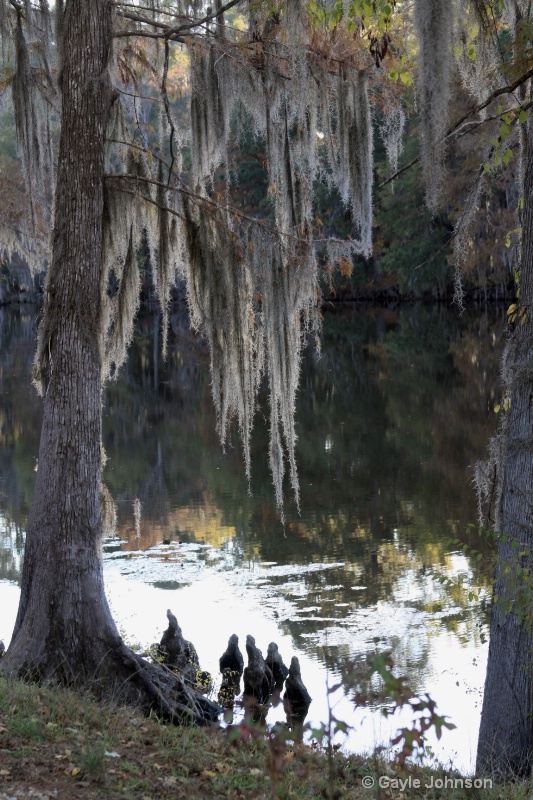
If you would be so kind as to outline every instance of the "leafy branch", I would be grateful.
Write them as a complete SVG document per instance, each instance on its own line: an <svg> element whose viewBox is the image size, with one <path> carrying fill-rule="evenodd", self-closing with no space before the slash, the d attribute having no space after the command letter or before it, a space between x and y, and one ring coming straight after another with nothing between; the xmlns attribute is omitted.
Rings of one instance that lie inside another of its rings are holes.
<svg viewBox="0 0 533 800"><path fill-rule="evenodd" d="M498 97L504 94L511 94L528 80L533 77L533 67L514 81L513 83L495 90L482 102L473 107L465 114L457 120L449 127L442 140L446 140L458 132L461 126L472 116L485 108ZM407 164L397 170L378 185L378 189L392 182L402 174L417 164L420 160L420 156L417 156ZM533 103L527 103L527 106L520 105L517 117L521 125L527 118L522 115L530 109ZM484 124L487 120L483 120L477 124Z"/></svg>

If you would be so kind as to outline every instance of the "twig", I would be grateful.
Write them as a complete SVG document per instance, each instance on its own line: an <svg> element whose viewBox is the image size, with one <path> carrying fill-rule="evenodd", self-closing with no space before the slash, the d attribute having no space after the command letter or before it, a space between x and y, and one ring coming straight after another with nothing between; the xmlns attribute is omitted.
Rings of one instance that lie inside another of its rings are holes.
<svg viewBox="0 0 533 800"><path fill-rule="evenodd" d="M169 136L171 163L169 168L167 184L167 190L169 187L173 168L175 161L175 155L174 146L175 128L171 112L170 103L167 90L167 82L169 63L169 53L170 49L168 36L166 36L164 40L165 53L164 56L164 65L161 86L161 93L163 98L167 120L170 128L170 138Z"/></svg>

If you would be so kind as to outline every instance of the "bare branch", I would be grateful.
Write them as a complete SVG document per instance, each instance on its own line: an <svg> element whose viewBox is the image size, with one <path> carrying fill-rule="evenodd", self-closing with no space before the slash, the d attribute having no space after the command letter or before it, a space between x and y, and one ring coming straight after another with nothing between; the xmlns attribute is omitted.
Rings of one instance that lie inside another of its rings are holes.
<svg viewBox="0 0 533 800"><path fill-rule="evenodd" d="M165 49L164 60L164 65L161 86L161 93L163 98L167 121L169 125L170 133L169 141L171 162L168 175L167 189L170 183L173 168L175 161L175 128L171 113L170 102L167 90L167 82L169 63L169 53L170 49L168 37L165 37L164 44Z"/></svg>
<svg viewBox="0 0 533 800"><path fill-rule="evenodd" d="M159 28L168 31L168 25L151 18L145 17L144 15L136 14L132 12L128 12L120 10L117 10L117 13L122 17L131 21L136 22L147 25L151 27ZM145 35L141 30L137 35Z"/></svg>
<svg viewBox="0 0 533 800"><path fill-rule="evenodd" d="M230 0L225 5L197 20L190 20L177 26L171 27L164 23L148 17L121 9L116 12L125 19L151 27L160 29L163 33L148 32L143 30L118 32L114 34L115 38L140 36L150 38L164 38L175 41L182 41L181 36L184 33L218 18L233 7L244 1L242 0Z"/></svg>
<svg viewBox="0 0 533 800"><path fill-rule="evenodd" d="M244 1L242 0L230 0L229 2L202 18L198 20L181 25L169 30L168 35L179 34L191 29L207 23L219 17L233 7Z"/></svg>

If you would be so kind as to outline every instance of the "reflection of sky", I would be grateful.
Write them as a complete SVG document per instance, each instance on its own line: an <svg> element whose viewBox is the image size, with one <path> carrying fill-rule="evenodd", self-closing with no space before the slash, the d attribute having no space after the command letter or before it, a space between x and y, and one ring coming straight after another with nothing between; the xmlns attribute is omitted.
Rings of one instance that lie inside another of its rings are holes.
<svg viewBox="0 0 533 800"><path fill-rule="evenodd" d="M146 644L159 640L166 626L166 608L170 607L177 616L186 638L190 638L197 648L202 666L216 676L218 672L218 658L225 649L230 633L237 632L243 652L246 634L251 632L265 655L269 641L276 641L286 664L295 653L300 661L303 679L313 699L308 719L316 727L328 717L326 682L328 677L322 660L316 655L317 647L336 650L344 644L357 659L374 650L374 639L379 637L382 649L400 650L407 651L417 660L417 651L428 649L427 638L431 636L431 647L419 691L428 691L437 704L439 713L447 715L458 727L453 731L445 731L440 742L428 739L436 755L445 762L452 760L456 767L470 770L475 756L480 709L480 692L484 678L487 647L473 644L463 647L459 646L455 635L439 627L429 630L430 616L384 601L348 616L339 626L339 620L321 615L316 620L320 628L317 633L304 636L304 640L312 640L312 647L297 647L292 636L284 632L283 620L289 616L294 620L292 604L284 594L285 584L279 593L256 573L298 575L302 570L279 565L218 571L204 568L194 581L180 589L163 591L139 581L136 576L123 577L118 559L106 565L106 580L113 612L122 625L127 636ZM347 697L341 691L334 696L336 716L354 726L346 746L349 750L370 751L375 745L386 743L397 728L409 721L409 712L385 720L379 712L366 709L355 710ZM283 718L282 708L269 712L269 723ZM335 683L336 676L330 675L330 683ZM302 588L297 579L295 589Z"/></svg>
<svg viewBox="0 0 533 800"><path fill-rule="evenodd" d="M286 664L295 653L300 661L303 679L313 699L308 720L316 727L328 717L325 656L329 650L328 664L340 657L349 657L363 665L365 657L377 649L391 653L394 663L419 666L418 692L428 691L442 712L458 726L453 732L445 731L441 741L427 739L439 759L470 770L475 754L481 690L485 669L486 647L474 643L471 635L466 646L459 645L457 636L438 624L443 612L432 613L415 608L422 596L426 602L431 595L431 581L425 577L422 584L416 582L408 570L397 584L394 600L381 600L367 607L353 608L340 618L328 616L329 603L320 606L296 605L307 597L302 575L319 572L327 579L321 590L324 599L339 586L327 582L328 575L334 575L339 563L292 566L273 563L234 565L230 551L197 544L159 546L146 551L117 551L109 541L104 557L106 585L112 611L126 641L146 646L160 639L167 625L166 608L171 608L178 618L185 637L193 640L203 668L218 676L218 658L225 649L230 633L238 633L243 653L246 634L252 633L265 654L269 641L276 641ZM410 722L409 711L385 720L378 710L356 709L342 691L331 697L336 717L354 726L345 745L349 750L370 751L376 745L386 744L397 728ZM0 582L0 635L7 639L13 625L18 601L18 587L5 581ZM269 722L284 718L281 706L269 712ZM292 631L300 625L306 626L295 641ZM459 557L452 562L455 569L466 567ZM433 588L433 598L442 595L441 585ZM338 675L329 675L329 683L335 683ZM309 621L316 623L313 632L308 629ZM448 606L447 614L461 610ZM351 591L357 596L359 587L355 584ZM460 625L468 626L464 618Z"/></svg>

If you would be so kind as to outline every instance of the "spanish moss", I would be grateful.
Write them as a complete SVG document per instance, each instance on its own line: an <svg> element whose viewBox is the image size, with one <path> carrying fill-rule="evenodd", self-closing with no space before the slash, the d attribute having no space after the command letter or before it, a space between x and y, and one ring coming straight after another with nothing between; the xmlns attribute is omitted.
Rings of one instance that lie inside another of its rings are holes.
<svg viewBox="0 0 533 800"><path fill-rule="evenodd" d="M217 415L217 428L224 447L227 439L228 424L232 414L237 416L243 446L246 474L249 480L251 474L250 441L261 362L260 341L256 338L254 285L248 255L233 228L229 215L196 206L184 197L183 204L186 226L185 237L188 257L185 264L189 309L193 326L201 330L208 340L211 358L212 393Z"/></svg>
<svg viewBox="0 0 533 800"><path fill-rule="evenodd" d="M444 178L445 135L448 124L448 108L451 91L451 82L453 15L450 0L415 0L414 9L414 21L419 43L418 60L418 92L421 108L421 157L426 189L426 198L428 207L435 212L439 205Z"/></svg>
<svg viewBox="0 0 533 800"><path fill-rule="evenodd" d="M22 26L22 21L19 14L16 31L16 68L12 85L17 143L25 181L28 193L33 225L35 227L36 203L44 199L44 177L45 167L44 162L46 150L42 135L43 129L39 93L30 61L30 56Z"/></svg>
<svg viewBox="0 0 533 800"><path fill-rule="evenodd" d="M398 169L399 157L403 149L403 136L406 119L405 113L400 102L387 105L383 112L383 118L380 127L380 132L387 156L390 171L393 175ZM392 187L394 186L394 182L392 182Z"/></svg>

